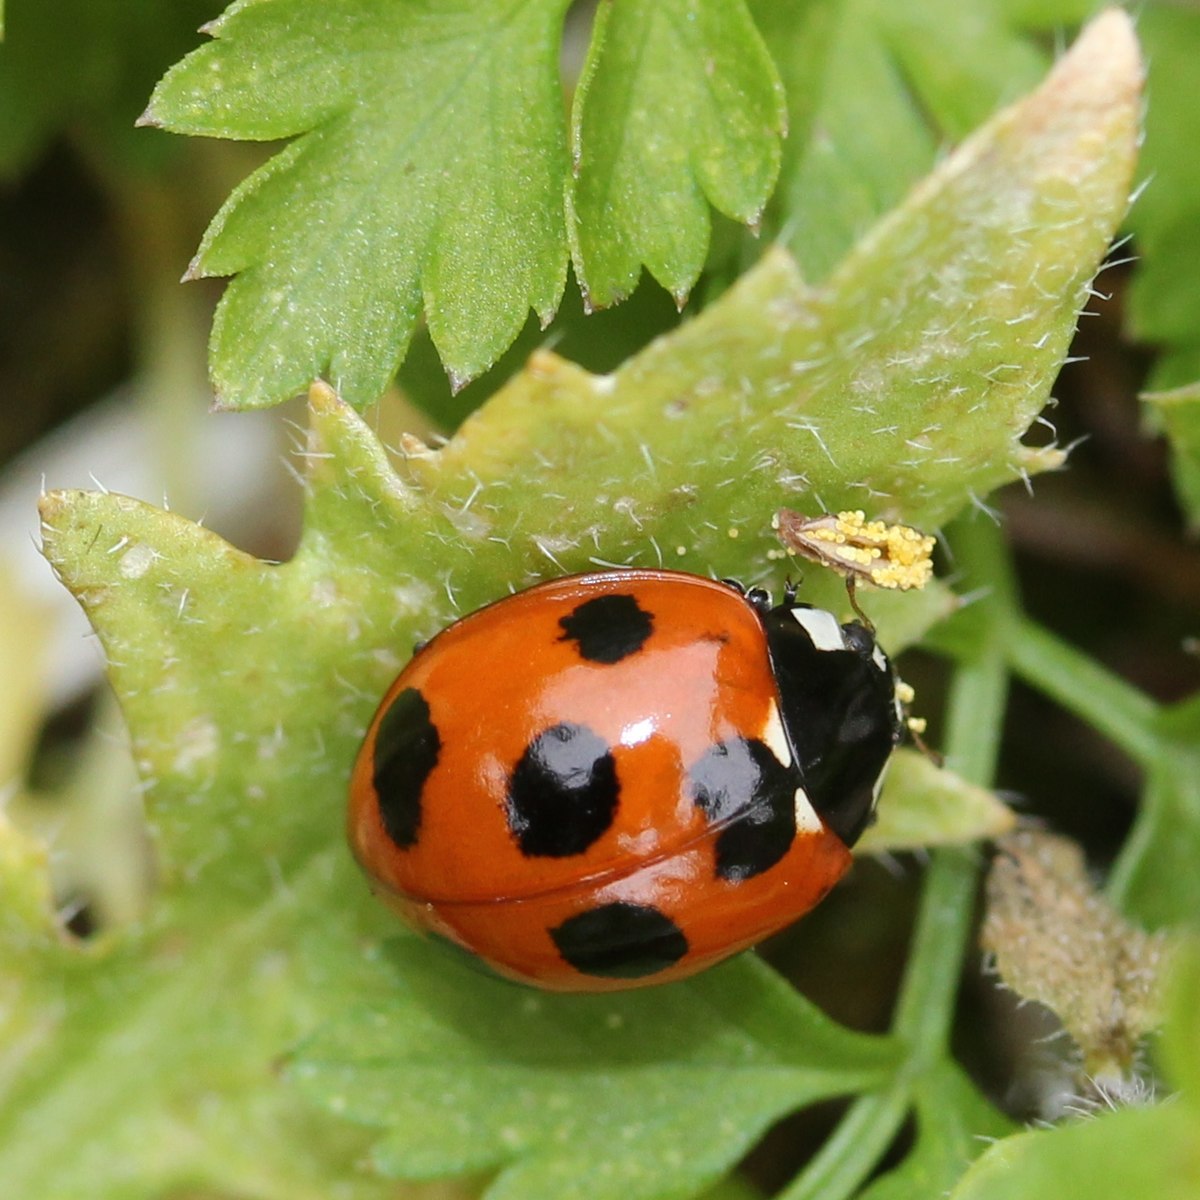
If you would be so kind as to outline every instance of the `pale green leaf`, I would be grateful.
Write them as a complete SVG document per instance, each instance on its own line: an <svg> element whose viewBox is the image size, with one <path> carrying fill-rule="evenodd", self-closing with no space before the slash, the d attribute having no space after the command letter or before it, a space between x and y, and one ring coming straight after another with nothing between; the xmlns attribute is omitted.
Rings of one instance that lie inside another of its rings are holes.
<svg viewBox="0 0 1200 1200"><path fill-rule="evenodd" d="M14 987L19 971L28 965L26 959L40 954L63 935L53 910L47 866L48 854L45 846L16 827L0 806L0 943L4 948L4 956L0 963L0 987ZM0 1004L0 1017L7 1018L11 1013Z"/></svg>
<svg viewBox="0 0 1200 1200"><path fill-rule="evenodd" d="M0 679L4 680L5 702L0 717L0 789L11 789L23 774L40 728L45 702L44 664L49 623L45 613L14 579L7 563L0 562Z"/></svg>
<svg viewBox="0 0 1200 1200"><path fill-rule="evenodd" d="M949 1195L951 1200L1030 1200L1034 1197L1085 1196L1090 1200L1194 1200L1200 1192L1200 1142L1195 1133L1200 1116L1193 1105L1159 1105L1154 1107L1107 1112L1068 1126L1019 1134L994 1144L977 1160Z"/></svg>
<svg viewBox="0 0 1200 1200"><path fill-rule="evenodd" d="M265 1200L390 1200L392 1195L361 1164L366 1142L354 1129L319 1121L278 1076L278 1055L316 1023L334 1016L349 993L362 992L378 972L361 946L361 917L366 906L350 888L338 854L329 852L279 880L274 899L215 924L200 894L188 904L160 903L153 925L75 949L47 936L34 943L23 913L12 904L13 862L7 830L0 826L0 893L5 901L0 931L4 946L0 980L0 1131L5 1188L13 1196L79 1200L152 1200L193 1189Z"/></svg>
<svg viewBox="0 0 1200 1200"><path fill-rule="evenodd" d="M940 767L919 751L902 749L895 754L889 766L878 808L878 819L865 833L855 848L858 853L876 854L961 843L1000 836L1013 828L1015 821L1014 813L991 791L968 782L947 769Z"/></svg>

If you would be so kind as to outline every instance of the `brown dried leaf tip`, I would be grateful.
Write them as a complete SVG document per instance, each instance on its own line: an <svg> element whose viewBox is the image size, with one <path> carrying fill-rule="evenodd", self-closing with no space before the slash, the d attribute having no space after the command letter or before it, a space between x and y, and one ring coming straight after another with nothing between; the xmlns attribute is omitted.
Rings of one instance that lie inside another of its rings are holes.
<svg viewBox="0 0 1200 1200"><path fill-rule="evenodd" d="M925 587L932 575L931 555L935 544L934 538L908 526L867 520L863 511L846 511L809 518L790 510L782 509L773 518L772 525L788 551L830 568L845 577L848 583L865 582L882 588L907 590Z"/></svg>
<svg viewBox="0 0 1200 1200"><path fill-rule="evenodd" d="M1084 1075L1101 1091L1107 1083L1129 1080L1134 1076L1137 1042L1161 1023L1160 988L1171 944L1163 933L1150 934L1128 923L1090 882L1081 848L1069 839L1041 831L1023 830L1001 839L987 880L986 915L981 935L982 947L993 956L1001 980L1020 996L1042 1003L1057 1016L1082 1053Z"/></svg>

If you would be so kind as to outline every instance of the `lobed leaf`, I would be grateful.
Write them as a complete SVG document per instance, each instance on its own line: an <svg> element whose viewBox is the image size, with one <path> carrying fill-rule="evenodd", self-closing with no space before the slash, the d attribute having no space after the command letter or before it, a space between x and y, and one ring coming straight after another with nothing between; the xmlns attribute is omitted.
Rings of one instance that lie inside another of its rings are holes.
<svg viewBox="0 0 1200 1200"><path fill-rule="evenodd" d="M588 58L574 98L572 125L574 171L567 189L567 213L575 270L588 305L600 308L624 298L636 286L643 264L682 307L704 264L710 237L709 204L738 221L756 226L778 173L785 122L784 94L773 64L742 0L607 0L598 11Z"/></svg>
<svg viewBox="0 0 1200 1200"><path fill-rule="evenodd" d="M492 364L520 330L531 307L546 324L557 307L565 281L566 241L562 220L562 181L566 173L566 137L557 77L558 39L566 0L475 0L450 8L365 0L240 0L208 29L215 39L183 60L158 84L143 120L179 132L236 138L297 138L235 190L212 223L189 272L194 276L235 275L219 306L212 339L212 373L222 405L255 408L282 400L324 374L360 407L377 398L396 370L423 310L435 343L451 375L464 382Z"/></svg>
<svg viewBox="0 0 1200 1200"><path fill-rule="evenodd" d="M6 920L0 922L0 1132L6 1189L13 1195L60 1200L140 1200L195 1191L278 1200L325 1200L334 1193L350 1200L385 1200L395 1194L363 1167L364 1138L354 1128L319 1121L278 1077L279 1052L367 988L378 972L359 943L365 902L347 901L347 880L335 869L339 856L330 852L280 880L272 899L214 924L204 894L187 898L195 903L160 902L152 924L82 946L69 947L48 932L36 940L22 910L12 905L13 865L6 829L0 826L0 882Z"/></svg>

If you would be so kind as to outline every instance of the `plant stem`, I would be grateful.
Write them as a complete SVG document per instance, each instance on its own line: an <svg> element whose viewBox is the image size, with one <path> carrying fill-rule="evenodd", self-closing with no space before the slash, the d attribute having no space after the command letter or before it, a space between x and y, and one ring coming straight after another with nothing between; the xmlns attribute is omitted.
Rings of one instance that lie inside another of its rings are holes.
<svg viewBox="0 0 1200 1200"><path fill-rule="evenodd" d="M993 773L998 749L1007 689L1007 675L1003 645L1013 620L1014 594L1008 558L998 529L977 519L959 523L953 536L957 557L971 581L989 581L989 595L978 602L985 619L974 653L956 672L948 701L946 754L958 772L973 782L987 786ZM911 1047L914 1064L922 1067L944 1053L953 1018L957 989L970 928L977 877L976 855L958 848L936 851L927 872L911 951L897 1007L894 1030Z"/></svg>
<svg viewBox="0 0 1200 1200"><path fill-rule="evenodd" d="M792 1184L777 1196L775 1200L835 1200L853 1195L865 1181L900 1129L911 1103L907 1081L896 1080L890 1087L860 1096L852 1105L834 1131Z"/></svg>

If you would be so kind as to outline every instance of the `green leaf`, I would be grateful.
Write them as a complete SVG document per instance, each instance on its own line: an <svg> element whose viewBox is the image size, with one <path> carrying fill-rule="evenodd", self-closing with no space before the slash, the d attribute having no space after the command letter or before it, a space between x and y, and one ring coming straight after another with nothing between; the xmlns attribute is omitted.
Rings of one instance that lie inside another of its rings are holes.
<svg viewBox="0 0 1200 1200"><path fill-rule="evenodd" d="M1200 79L1194 67L1200 52L1200 14L1192 8L1150 4L1139 18L1139 33L1145 47L1150 76L1140 174L1148 181L1131 211L1129 223L1135 234L1139 263L1129 298L1132 330L1140 340L1165 345L1165 350L1154 370L1150 385L1160 390L1192 383L1200 376L1200 333L1196 318L1195 281L1200 272L1200 162L1193 150L1200 140Z"/></svg>
<svg viewBox="0 0 1200 1200"><path fill-rule="evenodd" d="M702 1194L701 1200L765 1200L763 1193L747 1181L736 1175L731 1175Z"/></svg>
<svg viewBox="0 0 1200 1200"><path fill-rule="evenodd" d="M534 356L527 374L500 391L443 450L414 455L407 470L467 531L473 580L489 574L522 584L550 567L567 570L595 563L635 563L758 576L774 542L765 519L784 496L801 511L860 507L932 526L1007 479L1062 461L1057 451L1028 451L1013 438L1042 407L1097 262L1125 204L1136 128L1137 61L1126 25L1117 16L1101 22L1037 93L974 136L847 258L820 292L804 287L787 258L774 252L706 312L605 379L589 377L545 353ZM537 499L554 496L554 512L539 520Z"/></svg>
<svg viewBox="0 0 1200 1200"><path fill-rule="evenodd" d="M1172 476L1177 494L1193 531L1200 530L1200 382L1189 386L1162 392L1143 393L1142 398L1149 406L1149 411L1166 434L1170 446Z"/></svg>
<svg viewBox="0 0 1200 1200"><path fill-rule="evenodd" d="M1063 28L1075 28L1094 16L1104 5L1104 0L999 0L998 7L1009 21L1021 28L1050 31L1061 35Z"/></svg>
<svg viewBox="0 0 1200 1200"><path fill-rule="evenodd" d="M990 1147L968 1170L957 1187L949 1193L950 1200L1027 1200L1031 1197L1086 1196L1091 1200L1193 1200L1200 1190L1200 1143L1195 1132L1200 1115L1192 1105L1162 1105L1104 1113L1091 1119L1060 1128L1017 1134Z"/></svg>
<svg viewBox="0 0 1200 1200"><path fill-rule="evenodd" d="M889 766L878 808L878 820L865 833L856 846L856 852L874 854L903 851L938 845L948 845L995 837L1011 830L1015 822L1015 815L992 791L970 783L949 770L937 766L927 756L916 751L902 749L895 754Z"/></svg>
<svg viewBox="0 0 1200 1200"><path fill-rule="evenodd" d="M756 225L778 174L785 119L784 94L769 56L742 0L608 0L599 8L589 55L573 103L574 174L567 192L567 212L575 270L589 305L601 308L626 297L636 286L643 263L682 307L704 264L710 236L709 204L736 220Z"/></svg>
<svg viewBox="0 0 1200 1200"><path fill-rule="evenodd" d="M1173 1083L1194 1107L1200 1104L1200 945L1193 939L1180 945L1176 950L1168 983L1166 1002L1166 1029L1160 1044L1158 1056Z"/></svg>
<svg viewBox="0 0 1200 1200"><path fill-rule="evenodd" d="M879 217L896 205L931 166L944 141L961 138L1002 103L1014 99L1037 82L1045 67L1044 57L1008 27L1001 5L982 0L963 5L950 0L924 0L919 4L897 4L884 0L810 0L793 4L753 0L753 13L778 64L788 96L789 128L779 188L769 214L768 229L779 233L811 280L823 279Z"/></svg>
<svg viewBox="0 0 1200 1200"><path fill-rule="evenodd" d="M531 307L546 324L558 305L565 279L566 241L562 218L562 181L566 173L566 136L557 76L558 41L566 0L473 0L450 9L374 0L254 0L235 4L209 30L215 39L172 69L156 89L144 119L177 132L244 139L297 138L235 190L212 223L190 271L193 276L235 275L219 305L213 332L212 372L222 405L251 408L278 402L323 374L360 407L379 397L402 358L422 310L446 368L462 383L491 365L519 332Z"/></svg>
<svg viewBox="0 0 1200 1200"><path fill-rule="evenodd" d="M215 925L200 894L191 905L160 901L153 924L119 938L71 948L51 932L35 941L23 907L12 902L16 885L29 903L45 893L44 881L15 873L8 830L0 826L0 940L0 1132L6 1188L12 1195L73 1200L145 1200L196 1189L266 1200L325 1200L334 1193L356 1200L385 1200L393 1194L364 1172L364 1139L353 1128L318 1121L279 1078L277 1056L286 1047L369 985L377 970L359 946L362 903L346 903L351 891L336 853L313 859L304 870L280 875L274 898ZM24 862L38 861L27 843Z"/></svg>
<svg viewBox="0 0 1200 1200"><path fill-rule="evenodd" d="M728 1170L775 1118L792 1108L878 1082L894 1066L896 1046L837 1027L750 955L680 985L613 996L541 996L448 963L443 950L405 942L396 985L385 1002L351 1013L302 1048L290 1071L301 1088L329 1110L384 1131L375 1155L385 1174L421 1178L501 1168L486 1200L572 1200L693 1194Z"/></svg>
<svg viewBox="0 0 1200 1200"><path fill-rule="evenodd" d="M12 788L23 774L40 729L45 701L46 689L44 663L49 623L46 613L16 581L7 563L0 562L0 678L5 681L5 703L0 716L0 788Z"/></svg>
<svg viewBox="0 0 1200 1200"><path fill-rule="evenodd" d="M884 40L911 95L910 100L922 112L940 141L960 141L1002 104L1013 101L1043 75L1047 65L1047 56L1014 30L1001 2L981 0L966 5L950 0L923 0L921 4L897 5L877 2L876 10Z"/></svg>
<svg viewBox="0 0 1200 1200"><path fill-rule="evenodd" d="M679 314L670 296L648 277L626 301L611 308L587 312L573 276L569 275L563 302L554 322L552 335L555 352L597 374L611 373L655 337L673 330L679 323ZM548 334L532 316L521 334L492 369L454 393L426 329L418 331L395 381L403 396L429 415L443 432L455 429L526 364L530 356L547 343Z"/></svg>

